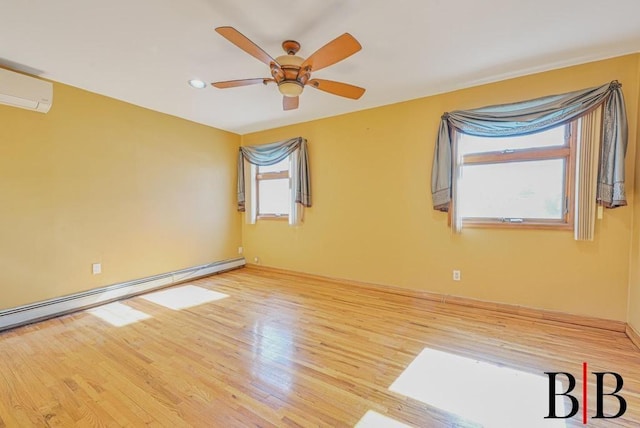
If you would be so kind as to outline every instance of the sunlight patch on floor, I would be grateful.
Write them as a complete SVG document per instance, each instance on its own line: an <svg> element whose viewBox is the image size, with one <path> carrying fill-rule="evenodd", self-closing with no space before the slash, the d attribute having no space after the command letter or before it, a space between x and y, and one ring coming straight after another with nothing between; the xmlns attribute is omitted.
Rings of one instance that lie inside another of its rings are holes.
<svg viewBox="0 0 640 428"><path fill-rule="evenodd" d="M213 291L201 287L190 285L174 287L148 294L140 297L151 302L173 310L179 310L230 297L226 294Z"/></svg>
<svg viewBox="0 0 640 428"><path fill-rule="evenodd" d="M151 318L151 316L145 313L118 302L108 304L86 311L89 313L107 322L116 327L120 327L134 323L138 321Z"/></svg>
<svg viewBox="0 0 640 428"><path fill-rule="evenodd" d="M353 428L411 428L411 426L405 424L397 421L391 418L371 410L368 410L365 414L356 424Z"/></svg>
<svg viewBox="0 0 640 428"><path fill-rule="evenodd" d="M566 427L564 420L543 418L548 414L548 377L542 374L537 375L472 359L441 351L425 348L403 372L388 389L392 391L407 396L487 427ZM564 397L557 397L556 404L557 414L564 415ZM559 381L556 386L556 391L564 391Z"/></svg>

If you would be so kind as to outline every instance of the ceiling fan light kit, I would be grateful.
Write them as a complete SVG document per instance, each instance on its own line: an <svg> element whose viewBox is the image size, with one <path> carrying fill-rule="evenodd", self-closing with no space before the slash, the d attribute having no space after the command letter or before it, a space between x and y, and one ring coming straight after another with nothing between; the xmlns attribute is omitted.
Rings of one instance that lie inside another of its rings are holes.
<svg viewBox="0 0 640 428"><path fill-rule="evenodd" d="M290 97L296 97L300 95L303 91L303 85L296 81L283 81L278 84L279 91L283 96Z"/></svg>
<svg viewBox="0 0 640 428"><path fill-rule="evenodd" d="M352 55L361 49L361 45L347 32L323 46L310 56L305 59L296 55L300 48L300 44L292 40L287 40L282 43L283 50L287 53L274 59L262 49L241 33L232 27L219 27L214 30L229 41L257 59L269 66L271 78L256 78L217 82L211 83L214 87L222 89L243 86L260 83L267 84L274 81L277 85L279 91L283 96L283 110L290 110L298 108L299 98L308 82L314 88L336 95L352 99L359 99L364 93L366 89L345 83L320 79L311 79L311 73L334 64Z"/></svg>

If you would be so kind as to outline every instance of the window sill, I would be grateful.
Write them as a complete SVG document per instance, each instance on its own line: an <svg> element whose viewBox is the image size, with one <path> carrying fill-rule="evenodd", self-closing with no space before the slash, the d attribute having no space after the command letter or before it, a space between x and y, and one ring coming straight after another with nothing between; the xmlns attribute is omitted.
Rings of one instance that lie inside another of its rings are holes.
<svg viewBox="0 0 640 428"><path fill-rule="evenodd" d="M464 221L463 219L463 228L483 228L506 229L526 229L549 230L573 231L573 224L566 223L552 222L526 221L518 223L514 223L497 221L486 221L474 220Z"/></svg>
<svg viewBox="0 0 640 428"><path fill-rule="evenodd" d="M256 220L274 220L279 221L277 220L284 221L288 221L288 215L258 215Z"/></svg>

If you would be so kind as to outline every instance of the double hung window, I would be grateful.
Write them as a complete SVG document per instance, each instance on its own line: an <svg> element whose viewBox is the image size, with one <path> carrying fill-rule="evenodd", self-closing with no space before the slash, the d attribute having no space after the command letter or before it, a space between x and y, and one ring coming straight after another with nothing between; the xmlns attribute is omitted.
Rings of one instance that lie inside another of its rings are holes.
<svg viewBox="0 0 640 428"><path fill-rule="evenodd" d="M265 166L258 166L256 176L257 208L257 213L258 219L287 219L290 212L291 200L290 157L288 157L283 160L273 165Z"/></svg>

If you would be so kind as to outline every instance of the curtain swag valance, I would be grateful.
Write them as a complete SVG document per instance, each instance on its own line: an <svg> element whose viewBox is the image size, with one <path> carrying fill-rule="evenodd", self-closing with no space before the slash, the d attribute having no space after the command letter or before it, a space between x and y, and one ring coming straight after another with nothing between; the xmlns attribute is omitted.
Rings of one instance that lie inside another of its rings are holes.
<svg viewBox="0 0 640 428"><path fill-rule="evenodd" d="M238 158L238 174L237 197L238 211L245 212L245 195L244 164L245 160L253 165L266 166L276 164L295 152L297 159L296 166L296 170L291 172L297 179L292 180L295 197L295 202L307 207L311 207L311 201L310 178L306 139L299 137L288 139L289 140L262 145L240 147Z"/></svg>
<svg viewBox="0 0 640 428"><path fill-rule="evenodd" d="M623 96L620 83L613 81L601 86L559 95L555 95L509 104L490 106L471 110L447 112L442 116L434 153L431 185L432 189L433 209L447 212L452 195L453 166L451 133L453 129L466 134L484 137L504 137L530 134L547 130L556 126L570 122L592 111L602 104L603 108L602 137L597 192L597 201L609 209L626 205L624 181L624 161L627 145L627 122Z"/></svg>

